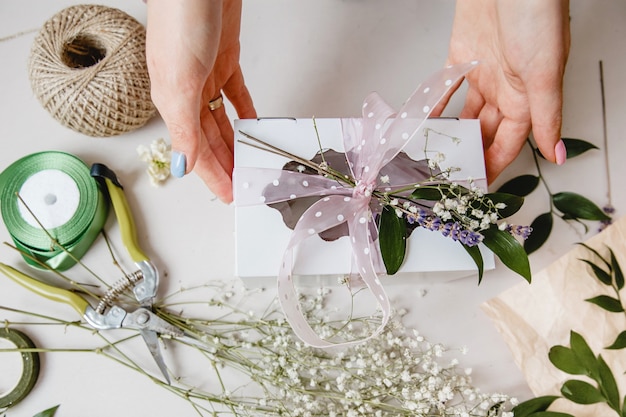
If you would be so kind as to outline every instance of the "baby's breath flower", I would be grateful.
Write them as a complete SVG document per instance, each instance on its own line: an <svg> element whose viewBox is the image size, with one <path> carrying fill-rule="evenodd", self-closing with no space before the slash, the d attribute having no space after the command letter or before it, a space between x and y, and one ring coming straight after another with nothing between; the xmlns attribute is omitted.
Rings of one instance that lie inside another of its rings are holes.
<svg viewBox="0 0 626 417"><path fill-rule="evenodd" d="M166 143L164 139L160 138L152 142L149 148L144 145L137 146L137 152L141 160L149 164L146 171L149 175L151 184L157 187L169 177L170 173L171 147Z"/></svg>

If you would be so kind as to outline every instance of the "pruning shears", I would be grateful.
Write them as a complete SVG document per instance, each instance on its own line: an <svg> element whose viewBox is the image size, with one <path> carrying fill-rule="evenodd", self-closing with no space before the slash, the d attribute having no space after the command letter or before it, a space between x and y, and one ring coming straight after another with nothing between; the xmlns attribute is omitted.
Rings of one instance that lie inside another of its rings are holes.
<svg viewBox="0 0 626 417"><path fill-rule="evenodd" d="M122 187L113 171L102 164L94 164L91 169L91 174L99 183L104 194L109 196L120 227L122 241L138 270L125 276L108 290L95 308L82 296L73 291L46 284L10 266L0 263L0 271L19 284L36 293L51 300L68 304L76 310L91 327L100 330L127 328L139 331L166 381L170 383L169 375L158 342L158 334L164 334L180 338L184 333L181 329L169 323L155 314L152 308L158 287L159 273L155 266L137 244L137 235L134 221ZM135 297L141 306L131 311L116 303L117 298L131 286Z"/></svg>

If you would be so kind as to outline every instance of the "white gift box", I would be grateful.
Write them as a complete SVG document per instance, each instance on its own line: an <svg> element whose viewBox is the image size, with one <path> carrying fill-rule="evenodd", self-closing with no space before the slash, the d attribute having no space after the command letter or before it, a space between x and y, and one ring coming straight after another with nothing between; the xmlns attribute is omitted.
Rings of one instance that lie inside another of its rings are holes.
<svg viewBox="0 0 626 417"><path fill-rule="evenodd" d="M271 119L248 119L235 121L235 170L234 187L236 250L236 275L243 279L247 286L265 285L269 282L265 278L275 279L292 231L285 224L279 211L262 203L246 207L240 204L242 189L237 177L237 167L281 169L289 160L284 157L244 144L241 140L249 142L240 132L244 132L292 154L310 160L322 148L343 152L342 126L341 119ZM443 170L450 167L459 168L451 173L450 179L459 182L472 178L476 184L486 190L486 179L480 125L478 120L441 119L427 119L422 128L409 142L403 150L408 156L417 161L439 155L439 165ZM417 227L407 240L407 248L405 260L398 273L402 277L426 279L450 279L477 273L476 265L461 244L438 233ZM294 252L294 275L298 277L308 277L308 282L320 282L309 278L316 277L338 278L352 272L351 247L347 236L333 241L322 240L317 234L303 241ZM493 254L480 244L485 270L493 269L495 265ZM395 276L383 282L398 282Z"/></svg>

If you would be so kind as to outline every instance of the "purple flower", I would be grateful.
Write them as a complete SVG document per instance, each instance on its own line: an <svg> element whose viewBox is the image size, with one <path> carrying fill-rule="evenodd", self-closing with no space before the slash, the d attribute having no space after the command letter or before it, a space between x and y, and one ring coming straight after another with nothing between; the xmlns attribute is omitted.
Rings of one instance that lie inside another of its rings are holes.
<svg viewBox="0 0 626 417"><path fill-rule="evenodd" d="M604 214L605 213L608 215L614 214L615 212L615 208L610 204L608 204L603 207Z"/></svg>
<svg viewBox="0 0 626 417"><path fill-rule="evenodd" d="M441 227L442 223L441 219L438 217L433 217L427 226L429 230L435 231L439 231Z"/></svg>
<svg viewBox="0 0 626 417"><path fill-rule="evenodd" d="M459 241L463 244L469 247L475 246L481 242L483 238L482 234L469 230L465 229L460 232L459 237Z"/></svg>
<svg viewBox="0 0 626 417"><path fill-rule="evenodd" d="M441 229L441 233L444 237L448 237L450 234L452 229L456 223L445 223Z"/></svg>
<svg viewBox="0 0 626 417"><path fill-rule="evenodd" d="M532 231L532 227L528 226L516 225L509 225L506 229L507 231L513 235L521 236L520 237L524 240L528 238Z"/></svg>

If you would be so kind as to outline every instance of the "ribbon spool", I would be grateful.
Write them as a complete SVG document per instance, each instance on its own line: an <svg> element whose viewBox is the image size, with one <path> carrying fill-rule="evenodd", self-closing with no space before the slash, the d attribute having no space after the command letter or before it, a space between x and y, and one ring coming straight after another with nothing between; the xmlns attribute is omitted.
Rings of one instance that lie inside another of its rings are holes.
<svg viewBox="0 0 626 417"><path fill-rule="evenodd" d="M96 238L104 225L108 212L108 205L96 182L90 175L89 168L77 157L63 152L49 151L29 155L13 163L0 176L0 207L3 220L17 248L23 251L23 258L28 264L41 269L51 268L60 271L64 271L72 266L84 255Z"/></svg>
<svg viewBox="0 0 626 417"><path fill-rule="evenodd" d="M10 407L16 404L26 397L33 388L38 378L40 367L39 356L37 352L21 352L22 362L22 373L20 379L12 390L5 395L0 397L0 408ZM18 349L32 349L36 346L29 337L24 333L14 329L4 328L0 328L0 338L5 339L12 343Z"/></svg>
<svg viewBox="0 0 626 417"><path fill-rule="evenodd" d="M28 65L32 90L45 109L57 120L67 127L84 134L98 137L111 136L127 132L143 126L156 112L150 96L150 84L145 55L145 29L137 20L120 10L98 5L77 5L62 10L45 23L33 43Z"/></svg>

